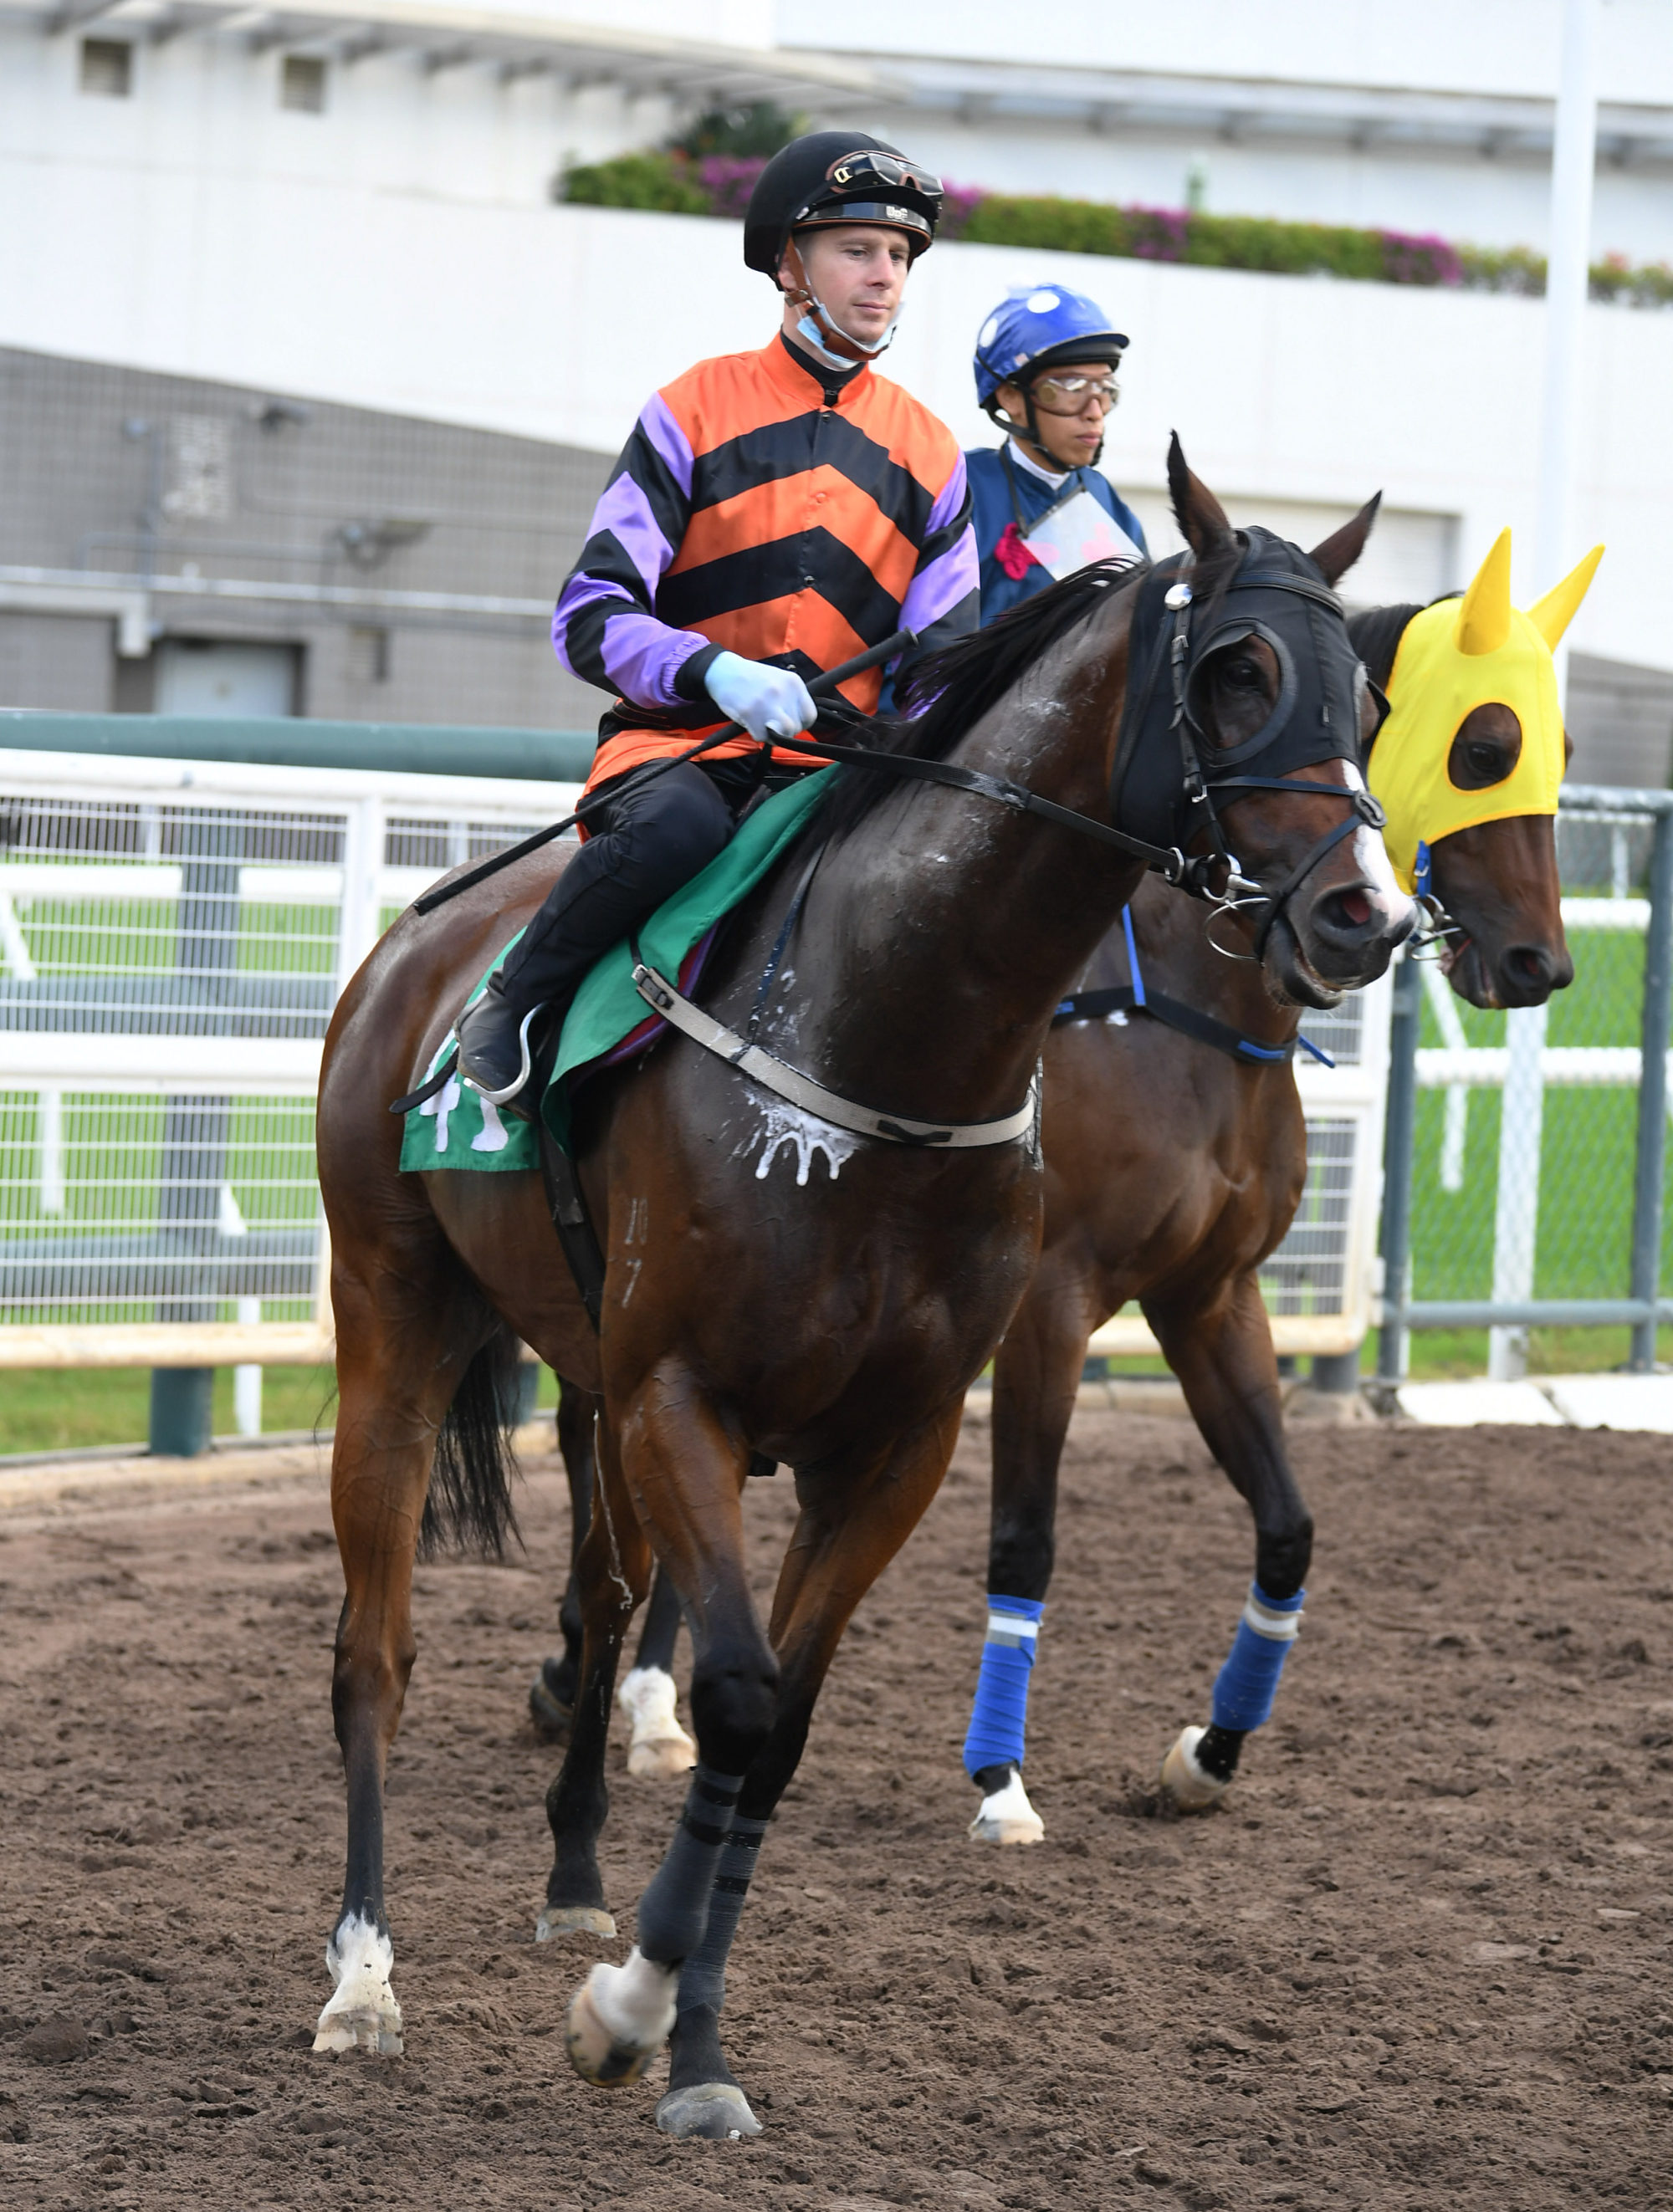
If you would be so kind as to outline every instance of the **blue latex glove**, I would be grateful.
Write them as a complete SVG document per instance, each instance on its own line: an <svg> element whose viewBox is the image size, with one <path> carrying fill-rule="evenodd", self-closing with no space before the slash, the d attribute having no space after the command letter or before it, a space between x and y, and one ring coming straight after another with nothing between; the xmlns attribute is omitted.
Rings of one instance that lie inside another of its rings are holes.
<svg viewBox="0 0 1673 2212"><path fill-rule="evenodd" d="M704 681L709 695L727 719L740 723L757 741L800 734L812 725L819 710L801 678L793 672L724 652L709 665Z"/></svg>

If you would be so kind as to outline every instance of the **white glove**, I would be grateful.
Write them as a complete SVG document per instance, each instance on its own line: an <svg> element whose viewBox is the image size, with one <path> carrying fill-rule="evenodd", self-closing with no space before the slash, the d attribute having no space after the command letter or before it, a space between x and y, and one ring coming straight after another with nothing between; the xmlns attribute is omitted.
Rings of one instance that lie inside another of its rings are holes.
<svg viewBox="0 0 1673 2212"><path fill-rule="evenodd" d="M727 719L740 723L757 741L796 735L812 726L819 710L801 678L794 672L745 658L729 651L720 653L709 665L704 681L709 695Z"/></svg>

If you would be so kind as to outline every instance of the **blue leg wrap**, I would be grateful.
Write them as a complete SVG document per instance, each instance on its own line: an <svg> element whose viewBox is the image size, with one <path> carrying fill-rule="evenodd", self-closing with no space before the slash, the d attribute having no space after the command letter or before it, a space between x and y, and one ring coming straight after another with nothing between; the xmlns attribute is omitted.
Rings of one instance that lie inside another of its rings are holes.
<svg viewBox="0 0 1673 2212"><path fill-rule="evenodd" d="M1280 1601L1267 1597L1256 1583L1252 1583L1230 1655L1216 1680L1211 1715L1215 1727L1244 1732L1263 1724L1268 1719L1287 1652L1299 1631L1305 1591Z"/></svg>
<svg viewBox="0 0 1673 2212"><path fill-rule="evenodd" d="M1044 1602L989 1595L987 1632L973 1711L964 1748L964 1764L972 1778L987 1767L1011 1763L1019 1766L1024 1759L1028 1687Z"/></svg>

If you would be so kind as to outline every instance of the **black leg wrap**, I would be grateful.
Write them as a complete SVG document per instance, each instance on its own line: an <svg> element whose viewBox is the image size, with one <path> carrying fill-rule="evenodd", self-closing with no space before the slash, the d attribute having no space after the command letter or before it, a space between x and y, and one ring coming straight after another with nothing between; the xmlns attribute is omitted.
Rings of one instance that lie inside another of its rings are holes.
<svg viewBox="0 0 1673 2212"><path fill-rule="evenodd" d="M672 2089L717 2081L734 2082L721 2047L718 2026L725 1996L727 1965L768 1822L736 1815L721 1856L709 1902L708 1923L701 1946L687 1960L680 1978L670 2081Z"/></svg>
<svg viewBox="0 0 1673 2212"><path fill-rule="evenodd" d="M643 1956L662 1966L674 1966L690 1958L703 1941L717 1867L732 1825L743 1778L718 1774L700 1765L695 1771L678 1826L655 1875L642 1897L637 1915L637 1945Z"/></svg>
<svg viewBox="0 0 1673 2212"><path fill-rule="evenodd" d="M1227 1729L1211 1723L1195 1747L1195 1758L1202 1768L1217 1782L1229 1783L1235 1774L1246 1731Z"/></svg>

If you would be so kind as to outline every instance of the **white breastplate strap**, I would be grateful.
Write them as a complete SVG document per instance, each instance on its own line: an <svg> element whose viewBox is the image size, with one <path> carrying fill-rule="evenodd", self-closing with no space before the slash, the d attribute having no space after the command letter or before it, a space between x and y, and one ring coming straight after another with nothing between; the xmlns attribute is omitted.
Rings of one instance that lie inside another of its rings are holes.
<svg viewBox="0 0 1673 2212"><path fill-rule="evenodd" d="M739 1070L754 1083L830 1124L861 1134L908 1146L951 1149L991 1147L1013 1142L1031 1133L1037 1112L1037 1083L1031 1083L1023 1107L1003 1119L972 1124L932 1122L877 1112L845 1099L744 1039L685 998L656 970L640 962L632 973L640 997L671 1025Z"/></svg>

